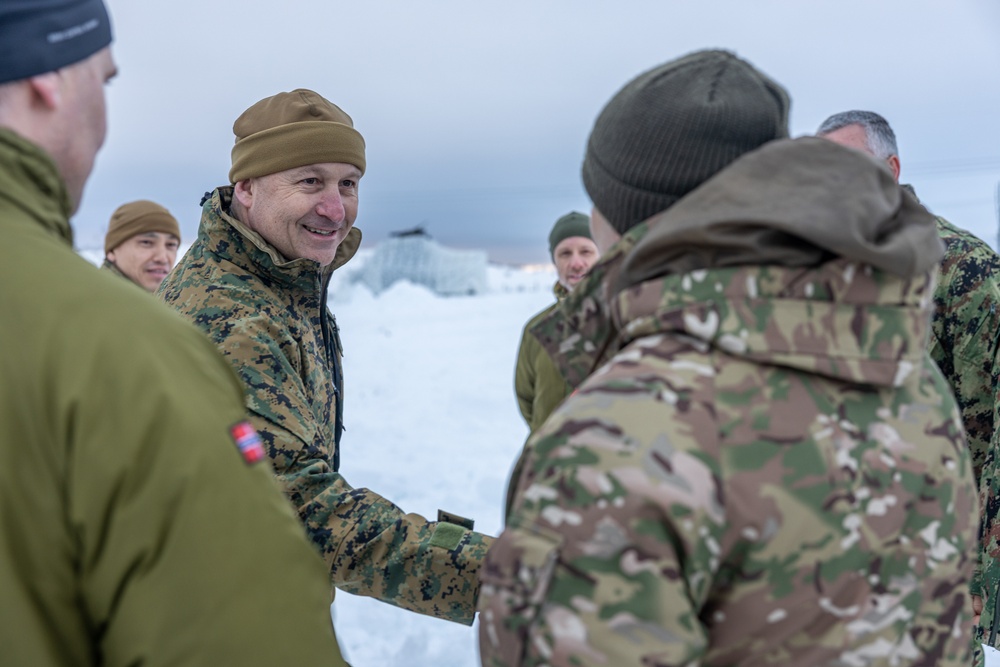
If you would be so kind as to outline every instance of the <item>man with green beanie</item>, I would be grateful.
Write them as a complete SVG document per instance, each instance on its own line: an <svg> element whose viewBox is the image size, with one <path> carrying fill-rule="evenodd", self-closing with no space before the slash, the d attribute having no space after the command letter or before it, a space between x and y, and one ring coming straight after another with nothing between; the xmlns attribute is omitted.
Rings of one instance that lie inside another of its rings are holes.
<svg viewBox="0 0 1000 667"><path fill-rule="evenodd" d="M239 380L202 333L119 279L95 269L73 251L69 218L78 206L106 128L104 85L115 74L109 17L101 0L4 0L0 7L0 216L5 238L0 247L0 542L0 661L5 665L343 665L329 618L324 569L270 476L259 438L246 420Z"/></svg>
<svg viewBox="0 0 1000 667"><path fill-rule="evenodd" d="M341 438L344 428L344 387L339 329L327 306L329 278L357 252L362 235L354 225L358 209L358 184L366 169L365 142L345 111L311 90L299 89L270 96L249 107L235 122L230 185L217 188L205 198L198 238L160 288L161 298L204 331L220 349L244 382L249 420L260 433L273 469L317 549L327 562L332 583L340 589L378 599L412 611L467 624L473 623L480 563L492 539L473 531L470 520L440 512L437 523L408 513L369 489L352 487L340 472Z"/></svg>
<svg viewBox="0 0 1000 667"><path fill-rule="evenodd" d="M176 259L176 255L180 242L180 232L177 220L162 206L146 199L123 204L112 214L105 240L106 259L101 268L129 280L149 292L155 292L171 269Z"/></svg>
<svg viewBox="0 0 1000 667"><path fill-rule="evenodd" d="M529 441L506 527L483 563L479 645L484 666L517 665L930 665L954 667L971 663L972 613L968 587L976 556L977 492L956 404L942 375L927 354L933 283L943 251L933 217L876 162L856 151L816 138L787 139L788 96L780 85L731 52L700 51L656 67L627 83L602 109L591 132L583 165L583 182L593 202L592 231L621 236L538 332L574 390Z"/></svg>
<svg viewBox="0 0 1000 667"><path fill-rule="evenodd" d="M557 279L553 289L557 301L531 318L524 328L519 348L515 373L515 390L520 411L531 431L537 429L554 409L569 393L569 386L559 373L550 356L531 333L531 328L555 309L558 304L584 277L586 273L599 257L597 247L591 238L588 216L575 211L558 218L549 235L550 255L556 267Z"/></svg>

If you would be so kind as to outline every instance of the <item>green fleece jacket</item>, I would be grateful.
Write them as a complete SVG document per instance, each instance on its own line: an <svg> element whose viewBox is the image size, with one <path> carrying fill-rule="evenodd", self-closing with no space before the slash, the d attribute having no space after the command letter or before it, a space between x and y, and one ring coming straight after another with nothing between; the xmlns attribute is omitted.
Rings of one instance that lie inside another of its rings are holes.
<svg viewBox="0 0 1000 667"><path fill-rule="evenodd" d="M534 336L530 334L531 329L545 318L557 307L559 302L568 292L558 281L553 289L558 301L532 317L525 326L523 330L516 363L514 385L519 408L522 415L532 432L537 429L570 392L570 387L559 371L549 354Z"/></svg>
<svg viewBox="0 0 1000 667"><path fill-rule="evenodd" d="M0 221L5 237L0 247L0 527L0 660L4 665L246 665L313 664L344 665L331 627L323 568L263 462L251 463L256 449L252 433L244 435L245 456L234 441L233 428L245 420L240 383L206 338L172 312L119 279L97 270L72 251L68 195L52 160L38 148L9 130L0 129Z"/></svg>

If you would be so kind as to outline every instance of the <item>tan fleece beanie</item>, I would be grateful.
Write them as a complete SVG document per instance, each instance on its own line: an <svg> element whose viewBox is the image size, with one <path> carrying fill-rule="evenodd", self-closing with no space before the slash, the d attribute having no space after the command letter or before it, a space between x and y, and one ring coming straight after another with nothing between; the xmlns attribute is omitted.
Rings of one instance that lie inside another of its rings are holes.
<svg viewBox="0 0 1000 667"><path fill-rule="evenodd" d="M235 122L233 128L236 139L232 152L232 167L229 174L231 183L307 165L323 163L343 163L355 165L363 174L366 167L364 138L353 126L352 119L338 107L315 92L305 89L297 89L263 99L246 110Z"/></svg>
<svg viewBox="0 0 1000 667"><path fill-rule="evenodd" d="M144 233L153 232L159 232L173 235L180 241L181 237L178 222L164 207L151 201L141 200L121 205L112 215L105 241L105 254L133 236Z"/></svg>

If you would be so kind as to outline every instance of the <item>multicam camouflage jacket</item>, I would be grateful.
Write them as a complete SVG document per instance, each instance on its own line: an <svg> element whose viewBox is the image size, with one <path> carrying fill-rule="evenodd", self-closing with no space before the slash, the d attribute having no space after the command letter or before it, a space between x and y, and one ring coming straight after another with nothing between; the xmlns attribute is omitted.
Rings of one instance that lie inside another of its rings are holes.
<svg viewBox="0 0 1000 667"><path fill-rule="evenodd" d="M351 258L360 243L360 232L352 229L332 265L321 270L317 263L303 259L286 261L257 234L227 213L233 189L219 187L205 203L198 238L158 291L162 299L205 331L233 365L246 386L248 410L254 427L259 431L276 474L329 567L332 583L343 590L376 598L416 612L471 625L474 617L479 565L492 539L471 530L471 523L445 514L440 522L429 522L415 514L408 514L370 489L352 488L339 472L339 445L343 424L343 386L340 361L341 347L336 322L326 306L327 287L333 271Z"/></svg>
<svg viewBox="0 0 1000 667"><path fill-rule="evenodd" d="M732 266L661 275L618 289L623 264L658 221L629 232L576 289L547 327L564 327L562 370L599 366L532 437L506 528L483 564L479 644L484 666L709 665L966 665L971 663L971 607L967 588L974 568L978 506L973 475L956 404L942 375L926 354L934 269L905 279L841 257L812 266Z"/></svg>
<svg viewBox="0 0 1000 667"><path fill-rule="evenodd" d="M974 471L978 480L981 511L981 545L977 575L973 581L972 591L984 597L984 609L977 632L979 640L1000 649L1000 615L996 608L1000 601L1000 457L996 457L1000 444L994 432L997 421L997 384L1000 368L1000 257L980 239L939 217L936 222L946 249L934 298L937 309L933 320L930 354L951 386L959 406L967 435Z"/></svg>

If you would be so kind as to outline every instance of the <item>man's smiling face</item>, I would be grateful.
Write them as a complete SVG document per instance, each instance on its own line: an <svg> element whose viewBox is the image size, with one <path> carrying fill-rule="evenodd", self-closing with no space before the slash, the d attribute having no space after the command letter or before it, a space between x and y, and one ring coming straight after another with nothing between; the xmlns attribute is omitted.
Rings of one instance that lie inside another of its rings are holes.
<svg viewBox="0 0 1000 667"><path fill-rule="evenodd" d="M362 172L354 165L342 163L322 163L299 167L260 177L251 178L236 184L235 195L245 210L245 223L289 260L305 258L326 266L333 262L338 248L354 224L358 210L358 185Z"/></svg>

